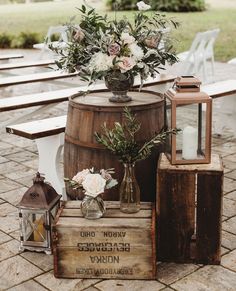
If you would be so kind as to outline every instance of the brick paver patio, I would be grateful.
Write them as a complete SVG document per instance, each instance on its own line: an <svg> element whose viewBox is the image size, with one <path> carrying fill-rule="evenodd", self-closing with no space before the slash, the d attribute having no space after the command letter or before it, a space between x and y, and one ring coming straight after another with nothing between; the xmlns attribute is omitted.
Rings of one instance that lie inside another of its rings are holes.
<svg viewBox="0 0 236 291"><path fill-rule="evenodd" d="M236 282L236 141L231 130L227 128L221 137L214 136L212 151L221 155L225 166L223 209L222 254L221 266L207 266L192 264L158 263L157 281L127 280L117 280L77 279L73 280L67 279L56 279L53 274L53 257L43 253L27 252L19 252L19 241L17 210L16 205L28 187L32 185L32 178L37 169L38 158L36 146L33 141L7 134L1 128L0 143L0 290L29 291L57 290L64 291L80 290L93 291L99 290L106 291L133 291L142 290L153 291L162 290L199 291L207 290L214 291L235 290ZM236 67L223 64L216 64L217 79L235 78L236 74ZM66 104L61 104L49 114L66 112ZM0 113L0 121L7 119L10 113Z"/></svg>

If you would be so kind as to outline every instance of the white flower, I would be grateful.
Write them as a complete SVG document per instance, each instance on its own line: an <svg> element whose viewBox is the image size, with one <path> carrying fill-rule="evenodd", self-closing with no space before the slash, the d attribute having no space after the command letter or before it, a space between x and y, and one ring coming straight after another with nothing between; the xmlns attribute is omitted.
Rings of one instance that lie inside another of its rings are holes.
<svg viewBox="0 0 236 291"><path fill-rule="evenodd" d="M77 182L78 184L82 184L82 183L87 175L90 173L89 169L85 169L81 171L76 174L72 179L73 180Z"/></svg>
<svg viewBox="0 0 236 291"><path fill-rule="evenodd" d="M133 59L135 58L127 57L121 57L120 59L119 57L118 63L117 63L122 73L123 73L132 69L136 64L135 60Z"/></svg>
<svg viewBox="0 0 236 291"><path fill-rule="evenodd" d="M155 55L155 57L159 55L157 51L155 49L152 49L148 50L148 51L144 56L144 58L147 58L151 56L151 55Z"/></svg>
<svg viewBox="0 0 236 291"><path fill-rule="evenodd" d="M83 181L82 185L87 195L94 197L98 196L99 194L103 193L106 185L106 180L99 174L93 174L91 173L86 176L84 181Z"/></svg>
<svg viewBox="0 0 236 291"><path fill-rule="evenodd" d="M139 1L137 4L138 10L141 11L141 10L144 11L148 10L152 7L149 5L148 5L143 1Z"/></svg>
<svg viewBox="0 0 236 291"><path fill-rule="evenodd" d="M136 64L138 65L137 66L140 68L144 68L145 64L144 62L140 62Z"/></svg>
<svg viewBox="0 0 236 291"><path fill-rule="evenodd" d="M113 67L113 63L112 63L114 56L108 56L107 54L100 52L96 52L92 57L88 66L91 69L95 71L104 71L108 70Z"/></svg>
<svg viewBox="0 0 236 291"><path fill-rule="evenodd" d="M121 36L121 40L125 43L123 44L130 44L135 42L135 38L133 36L126 32L122 32Z"/></svg>
<svg viewBox="0 0 236 291"><path fill-rule="evenodd" d="M130 48L131 53L133 56L135 60L141 60L143 58L144 54L144 53L141 47L140 47L135 43L133 43L129 45L129 50Z"/></svg>

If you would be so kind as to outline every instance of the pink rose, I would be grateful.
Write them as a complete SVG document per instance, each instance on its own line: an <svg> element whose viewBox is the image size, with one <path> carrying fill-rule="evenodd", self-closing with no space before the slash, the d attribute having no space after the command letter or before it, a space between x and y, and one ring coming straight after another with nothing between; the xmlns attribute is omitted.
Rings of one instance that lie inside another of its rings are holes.
<svg viewBox="0 0 236 291"><path fill-rule="evenodd" d="M120 45L116 43L113 43L109 45L108 50L108 51L111 56L115 55L118 55L120 51Z"/></svg>
<svg viewBox="0 0 236 291"><path fill-rule="evenodd" d="M80 27L77 27L75 31L75 33L73 37L75 41L76 41L80 42L84 39L85 35L81 29Z"/></svg>
<svg viewBox="0 0 236 291"><path fill-rule="evenodd" d="M118 65L121 70L121 72L125 72L132 69L136 64L133 58L129 57L121 57L119 60Z"/></svg>

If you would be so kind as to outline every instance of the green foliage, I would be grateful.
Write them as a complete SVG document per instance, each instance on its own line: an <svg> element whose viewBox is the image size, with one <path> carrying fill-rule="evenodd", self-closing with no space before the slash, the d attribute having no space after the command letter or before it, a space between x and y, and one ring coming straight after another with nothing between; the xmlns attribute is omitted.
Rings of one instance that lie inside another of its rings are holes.
<svg viewBox="0 0 236 291"><path fill-rule="evenodd" d="M12 47L21 48L32 48L33 46L33 44L40 42L39 35L37 33L27 32L21 32L19 36L12 41Z"/></svg>
<svg viewBox="0 0 236 291"><path fill-rule="evenodd" d="M4 33L0 34L0 48L9 48L11 46L12 36L8 34Z"/></svg>
<svg viewBox="0 0 236 291"><path fill-rule="evenodd" d="M116 19L110 20L105 16L100 15L94 10L83 5L79 10L82 21L78 24L71 23L67 25L67 29L69 37L69 41L67 44L67 49L49 46L51 50L56 52L60 57L56 64L59 69L64 69L70 72L74 72L78 71L81 80L86 81L90 84L97 80L101 80L112 72L117 71L135 76L140 75L141 81L145 80L148 76L155 77L164 67L167 63L172 64L178 61L173 51L171 39L167 40L165 49L159 47L163 29L172 27L177 28L178 23L157 13L153 13L150 17L143 12L136 13L132 22L125 18L118 20ZM116 51L114 53L114 46Z"/></svg>
<svg viewBox="0 0 236 291"><path fill-rule="evenodd" d="M109 9L118 11L129 10L137 10L137 8L136 3L139 1L135 0L107 0L107 5Z"/></svg>
<svg viewBox="0 0 236 291"><path fill-rule="evenodd" d="M110 129L106 126L106 122L102 127L103 134L95 133L96 141L101 144L117 156L118 160L124 163L132 163L141 160L146 159L151 153L153 147L161 144L165 141L166 137L170 134L176 134L178 130L174 129L164 131L156 135L150 140L141 145L137 142L135 138L136 134L141 128L141 124L137 121L136 116L131 114L130 110L126 107L124 110L124 123L122 126L119 122L115 122L114 128Z"/></svg>
<svg viewBox="0 0 236 291"><path fill-rule="evenodd" d="M161 11L172 12L188 12L203 11L206 9L204 0L152 0L150 1L152 8L152 9Z"/></svg>

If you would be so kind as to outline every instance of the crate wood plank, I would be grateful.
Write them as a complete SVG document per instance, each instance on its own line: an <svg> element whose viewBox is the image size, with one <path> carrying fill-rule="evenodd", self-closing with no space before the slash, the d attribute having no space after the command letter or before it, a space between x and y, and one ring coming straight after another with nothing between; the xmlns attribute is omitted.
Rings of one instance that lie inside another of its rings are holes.
<svg viewBox="0 0 236 291"><path fill-rule="evenodd" d="M4 70L17 69L30 67L45 66L50 65L55 63L55 60L51 59L47 59L47 60L28 61L14 63L0 64L0 70Z"/></svg>
<svg viewBox="0 0 236 291"><path fill-rule="evenodd" d="M211 163L209 164L199 164L185 165L181 165L175 166L177 165L171 165L168 159L165 154L161 154L160 159L159 168L157 169L162 170L163 170L171 172L181 172L179 171L193 172L198 173L196 172L201 172L201 171L214 173L214 172L218 173L218 172L223 170L223 167L222 162L218 154L212 154L211 159Z"/></svg>
<svg viewBox="0 0 236 291"><path fill-rule="evenodd" d="M62 116L56 117L46 119L33 121L19 124L6 127L6 131L9 133L14 134L30 139L35 139L61 133L65 131L65 129L67 117L66 115Z"/></svg>
<svg viewBox="0 0 236 291"><path fill-rule="evenodd" d="M130 218L130 214L121 213L119 209L116 210L118 211L114 211L114 208L106 208L106 212L105 217L111 217L115 218L124 217ZM64 209L61 214L61 217L83 217L82 213L80 209ZM152 213L150 209L148 210L140 210L135 216L136 218L140 218L151 217Z"/></svg>
<svg viewBox="0 0 236 291"><path fill-rule="evenodd" d="M56 273L54 272L55 277L72 278L87 278L132 279L156 279L153 275L153 270L149 267L152 265L153 261L151 249L149 249L145 252L142 250L149 247L148 245L133 246L132 250L129 249L129 245L125 244L124 247L120 247L120 251L105 252L93 251L86 251L83 253L78 251L78 248L57 248L54 253L54 257L57 257L61 263L56 267Z"/></svg>
<svg viewBox="0 0 236 291"><path fill-rule="evenodd" d="M106 202L106 206L112 206L108 211L103 218L96 220L88 220L79 216L74 217L75 211L80 209L80 201L69 201L64 203L57 216L56 221L53 227L54 275L60 278L100 278L133 279L156 279L156 257L155 234L155 209L150 205L147 209L147 203L141 203L144 218L138 216L138 214L130 214L128 218L126 214L120 212L120 218L114 218L113 212L119 212L119 202ZM63 211L69 213L72 209L71 217L63 217ZM77 203L77 210L75 207Z"/></svg>
<svg viewBox="0 0 236 291"><path fill-rule="evenodd" d="M150 243L150 231L151 225L150 220L145 220L145 224L141 227L142 231L140 231L140 228L135 228L132 224L130 225L128 220L128 227L124 228L119 225L121 224L116 225L116 220L113 221L113 227L106 226L102 221L100 225L93 226L89 225L85 226L80 224L80 227L64 227L60 225L57 228L57 247L77 247L78 241L89 242L94 244L91 246L95 246L95 242L99 242L101 244L105 243L111 240L117 241L118 240L123 243L127 241L131 241L135 242L135 246L138 245L142 247L142 243L145 245ZM83 223L84 219L80 218L80 223ZM129 231L131 227L133 231ZM96 231L99 229L99 232Z"/></svg>
<svg viewBox="0 0 236 291"><path fill-rule="evenodd" d="M72 77L78 75L78 73L69 73L58 71L51 71L53 72L39 73L31 74L20 76L7 77L1 78L0 83L0 87L8 86L12 85L16 85L28 83L39 82L44 81L57 79L64 78Z"/></svg>
<svg viewBox="0 0 236 291"><path fill-rule="evenodd" d="M223 171L220 171L217 176L216 174L212 175L200 173L198 174L197 189L197 217L196 240L196 260L198 263L209 264L220 264L221 248L221 227L223 194Z"/></svg>
<svg viewBox="0 0 236 291"><path fill-rule="evenodd" d="M63 201L63 209L65 210L67 209L80 208L80 205L81 201L75 200L70 200L68 201ZM116 201L106 201L106 209L112 209L110 208L119 209L120 207L120 203ZM149 210L151 208L152 204L151 202L142 202L140 208L142 210L147 209ZM134 213L133 215L135 215Z"/></svg>
<svg viewBox="0 0 236 291"><path fill-rule="evenodd" d="M4 54L0 55L0 60L6 60L13 59L21 58L25 57L21 54Z"/></svg>
<svg viewBox="0 0 236 291"><path fill-rule="evenodd" d="M103 217L104 218L99 219L99 222L95 221L90 221L92 222L88 225L91 227L98 227L99 225L103 225L103 227L108 227L115 228L113 227L127 228L126 220L122 218L116 218L115 222L116 222L114 227L114 223L113 219L107 219ZM57 223L57 226L65 228L66 227L76 228L81 226L81 222L78 217L69 217L71 218L65 217L61 217ZM129 218L129 225L135 228L141 229L147 225L148 221L150 221L150 219L149 218L145 219L144 218L140 219L133 218ZM84 220L83 218L83 222L86 223Z"/></svg>
<svg viewBox="0 0 236 291"><path fill-rule="evenodd" d="M191 186L195 184L195 173L170 173L163 171L159 171L157 184L158 184L157 192L158 194L157 210L158 228L158 259L160 260L182 262L188 261L190 256L191 244L191 239L194 232L195 199L195 189Z"/></svg>

